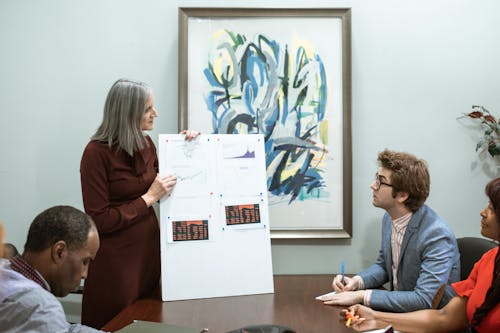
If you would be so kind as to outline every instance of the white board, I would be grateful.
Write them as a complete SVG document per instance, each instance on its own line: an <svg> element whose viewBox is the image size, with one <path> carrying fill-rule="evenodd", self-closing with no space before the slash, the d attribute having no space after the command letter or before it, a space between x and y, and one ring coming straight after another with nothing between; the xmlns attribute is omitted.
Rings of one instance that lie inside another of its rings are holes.
<svg viewBox="0 0 500 333"><path fill-rule="evenodd" d="M263 135L202 135L190 142L184 141L184 135L159 135L159 159L160 175L175 174L178 181L170 196L162 199L160 205L162 300L167 301L255 294L274 293L272 267L264 143Z"/></svg>

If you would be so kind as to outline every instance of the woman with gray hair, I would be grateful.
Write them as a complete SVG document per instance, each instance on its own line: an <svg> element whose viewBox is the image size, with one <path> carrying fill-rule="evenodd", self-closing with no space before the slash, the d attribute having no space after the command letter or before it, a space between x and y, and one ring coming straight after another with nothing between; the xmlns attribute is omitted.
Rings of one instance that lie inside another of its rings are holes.
<svg viewBox="0 0 500 333"><path fill-rule="evenodd" d="M125 307L139 298L150 296L159 297L160 265L160 239L158 221L153 208L153 204L171 192L176 183L176 177L172 175L158 175L158 160L155 146L151 138L143 132L152 130L158 113L154 106L151 88L142 82L120 79L114 83L109 92L105 103L103 121L84 150L80 167L82 192L85 211L95 220L101 239L101 247L95 259L90 265L87 279L84 287L82 309L82 323L91 327L100 328L110 320ZM183 131L189 141L200 134L193 131Z"/></svg>

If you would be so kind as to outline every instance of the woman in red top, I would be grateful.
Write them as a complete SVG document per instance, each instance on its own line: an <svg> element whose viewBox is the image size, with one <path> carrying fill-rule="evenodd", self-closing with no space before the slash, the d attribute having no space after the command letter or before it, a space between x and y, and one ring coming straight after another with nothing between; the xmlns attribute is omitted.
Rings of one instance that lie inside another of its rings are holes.
<svg viewBox="0 0 500 333"><path fill-rule="evenodd" d="M121 79L113 84L106 99L102 123L84 150L80 166L83 201L85 210L93 219L97 226L101 241L101 246L94 261L90 265L84 288L82 307L82 323L95 328L100 328L127 306L139 298L150 296L159 297L160 265L160 245L158 221L152 205L164 196L170 193L176 183L176 177L171 175L159 176L156 149L150 137L142 131L153 130L154 120L158 115L153 103L153 96L150 88L142 82ZM182 131L190 141L200 133L191 131Z"/></svg>
<svg viewBox="0 0 500 333"><path fill-rule="evenodd" d="M355 330L361 331L385 327L390 324L394 329L406 332L450 332L459 331L469 328L474 332L483 333L495 333L500 332L500 264L499 246L482 255L484 256L477 262L469 276L466 280L452 284L458 296L454 297L445 307L439 310L424 310L407 313L388 313L375 311L361 305L355 305L344 311L356 316L352 326ZM481 220L481 234L496 241L500 241L500 177L488 182L485 191L489 199L489 205L480 212Z"/></svg>

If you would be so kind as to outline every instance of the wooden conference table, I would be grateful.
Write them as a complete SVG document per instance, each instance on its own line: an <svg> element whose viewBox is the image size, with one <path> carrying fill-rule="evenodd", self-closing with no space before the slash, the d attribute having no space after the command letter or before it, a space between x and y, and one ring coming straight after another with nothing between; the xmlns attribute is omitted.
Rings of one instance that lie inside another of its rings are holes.
<svg viewBox="0 0 500 333"><path fill-rule="evenodd" d="M151 299L141 299L128 306L102 328L106 331L115 331L129 324L134 320L141 320L166 323L191 327L208 328L210 333L222 333L249 325L266 324L271 324L287 326L299 333L331 333L354 332L339 321L339 312L343 307L326 306L313 298L317 296L331 291L331 283L334 275L274 275L274 294L267 294L213 298L193 300L163 302Z"/></svg>

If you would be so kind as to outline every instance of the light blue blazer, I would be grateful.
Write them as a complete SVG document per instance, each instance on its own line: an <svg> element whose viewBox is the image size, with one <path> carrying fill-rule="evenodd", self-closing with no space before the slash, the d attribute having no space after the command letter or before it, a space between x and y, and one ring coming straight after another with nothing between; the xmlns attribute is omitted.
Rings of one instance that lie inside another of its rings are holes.
<svg viewBox="0 0 500 333"><path fill-rule="evenodd" d="M432 301L438 290L443 284L447 285L442 299L438 308L444 307L455 294L450 284L459 280L460 276L460 258L455 236L448 224L429 207L424 205L412 215L403 238L397 274L398 279L398 291L373 289L370 301L370 307L379 310L395 312L407 312L422 309L431 308ZM359 274L363 279L366 289L378 288L389 281L392 290L393 286L391 238L391 217L386 213L383 218L382 224L382 242L379 256L375 264Z"/></svg>

